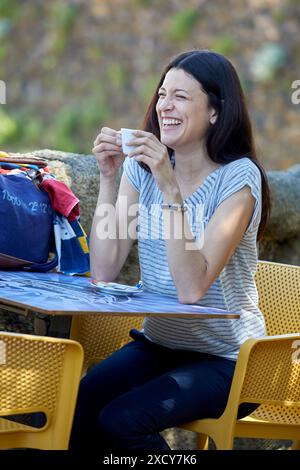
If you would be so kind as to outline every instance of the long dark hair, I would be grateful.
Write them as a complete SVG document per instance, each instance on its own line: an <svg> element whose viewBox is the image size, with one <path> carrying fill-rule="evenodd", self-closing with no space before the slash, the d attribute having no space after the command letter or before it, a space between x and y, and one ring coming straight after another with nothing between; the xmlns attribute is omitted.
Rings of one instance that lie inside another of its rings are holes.
<svg viewBox="0 0 300 470"><path fill-rule="evenodd" d="M218 112L218 117L216 123L210 127L206 139L207 152L210 159L216 163L225 164L246 156L254 162L260 171L262 179L262 210L261 219L258 231L257 239L261 240L270 215L271 205L269 187L266 174L261 164L257 160L251 124L239 78L233 66L223 55L207 50L194 50L179 54L167 65L162 75L144 118L143 129L154 134L160 140L160 131L156 108L158 97L158 91L162 84L168 71L173 68L181 69L196 79L201 85L202 89L208 96L210 106ZM139 164L147 171L151 171L148 166L141 162ZM168 148L170 156L173 150Z"/></svg>

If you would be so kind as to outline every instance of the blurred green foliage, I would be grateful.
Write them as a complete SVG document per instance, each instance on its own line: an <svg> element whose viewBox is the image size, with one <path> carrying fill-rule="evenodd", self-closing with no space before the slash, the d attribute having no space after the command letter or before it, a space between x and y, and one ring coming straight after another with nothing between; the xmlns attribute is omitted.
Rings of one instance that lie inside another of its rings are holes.
<svg viewBox="0 0 300 470"><path fill-rule="evenodd" d="M1 43L0 44L0 61L3 61L6 57L8 53L8 47L7 43L3 42Z"/></svg>
<svg viewBox="0 0 300 470"><path fill-rule="evenodd" d="M197 9L187 8L189 9L182 10L176 13L171 17L169 21L168 30L167 34L169 39L176 42L180 42L187 38L192 29L195 27L197 22L200 17L200 13Z"/></svg>
<svg viewBox="0 0 300 470"><path fill-rule="evenodd" d="M158 0L134 0L134 2L137 7L139 6L144 7L142 6L148 7L146 6L151 6Z"/></svg>
<svg viewBox="0 0 300 470"><path fill-rule="evenodd" d="M17 18L20 14L20 6L18 1L16 0L0 0L0 17L8 18L13 19Z"/></svg>
<svg viewBox="0 0 300 470"><path fill-rule="evenodd" d="M286 15L281 11L274 11L272 14L272 18L280 25L284 23L286 19Z"/></svg>
<svg viewBox="0 0 300 470"><path fill-rule="evenodd" d="M77 6L73 4L54 4L52 8L52 13L56 20L58 28L66 30L66 32L69 32L72 28L76 20L78 12L78 6Z"/></svg>
<svg viewBox="0 0 300 470"><path fill-rule="evenodd" d="M230 57L236 65L254 117L259 121L260 140L279 163L284 148L298 156L299 140L296 121L299 108L289 107L292 81L297 77L300 49L296 37L299 0L283 0L276 5L262 7L249 16L246 9L236 0L236 7L229 12L226 2L197 2L193 0L166 2L159 0L95 0L91 2L72 0L0 0L0 77L7 85L7 103L0 107L0 144L4 151L27 151L44 147L77 152L90 152L92 138L103 125L135 126L143 115L155 90L163 66L172 55L193 48L208 48ZM267 17L278 36L268 43L264 28L257 19L260 14ZM269 115L278 113L281 100L288 104L281 114L283 124L280 129ZM265 97L270 91L274 102L265 107ZM268 144L278 139L279 145L274 144L271 153Z"/></svg>
<svg viewBox="0 0 300 470"><path fill-rule="evenodd" d="M110 84L114 89L119 90L123 88L124 90L125 85L128 80L128 74L125 68L120 64L116 62L109 64L109 65L107 69L107 77Z"/></svg>
<svg viewBox="0 0 300 470"><path fill-rule="evenodd" d="M71 31L78 17L78 13L79 9L78 6L71 4L56 4L51 6L51 11L52 17L56 30L56 38L54 43L53 50L58 53L63 52L67 44L68 39Z"/></svg>
<svg viewBox="0 0 300 470"><path fill-rule="evenodd" d="M236 46L236 42L234 38L230 35L229 34L225 34L220 36L219 36L214 43L213 42L212 48L214 51L224 55L228 55L232 53L235 50Z"/></svg>
<svg viewBox="0 0 300 470"><path fill-rule="evenodd" d="M0 120L1 124L0 129L0 145L6 144L8 142L12 141L17 138L17 134L18 126L16 121L14 118L7 114L3 107L1 107L0 110Z"/></svg>
<svg viewBox="0 0 300 470"><path fill-rule="evenodd" d="M32 150L32 142L42 142L45 133L43 124L40 118L37 117L21 108L8 114L3 107L0 110L0 120L1 124L0 131L0 144L5 150L4 145L9 150L10 145L13 145L14 149L23 151Z"/></svg>
<svg viewBox="0 0 300 470"><path fill-rule="evenodd" d="M86 102L73 104L66 107L61 107L54 117L49 123L34 114L22 110L9 115L5 112L3 107L0 108L0 144L4 150L13 144L15 149L24 151L28 150L32 150L32 144L36 145L40 148L46 147L58 148L65 151L89 153L91 145L91 136L95 135L97 131L110 117L110 112L107 106L101 97L94 99L88 99Z"/></svg>
<svg viewBox="0 0 300 470"><path fill-rule="evenodd" d="M99 96L93 99L89 98L84 103L76 103L70 106L61 108L55 117L53 123L50 127L48 140L55 147L71 152L80 152L84 153L89 151L91 144L90 139L96 132L110 117L110 111L103 98ZM86 139L89 135L89 140Z"/></svg>
<svg viewBox="0 0 300 470"><path fill-rule="evenodd" d="M144 108L148 106L158 84L159 79L159 75L149 75L140 88L139 94L139 98L141 103L141 106Z"/></svg>
<svg viewBox="0 0 300 470"><path fill-rule="evenodd" d="M42 66L43 67L45 71L50 71L54 69L57 63L57 58L55 54L56 53L50 53L43 57L43 58L41 62Z"/></svg>

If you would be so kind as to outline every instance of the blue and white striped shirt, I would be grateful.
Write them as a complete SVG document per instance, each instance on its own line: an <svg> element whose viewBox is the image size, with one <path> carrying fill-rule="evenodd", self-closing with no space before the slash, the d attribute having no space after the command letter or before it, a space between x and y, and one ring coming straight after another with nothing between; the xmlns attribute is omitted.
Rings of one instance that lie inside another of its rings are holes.
<svg viewBox="0 0 300 470"><path fill-rule="evenodd" d="M242 239L219 276L197 304L240 312L240 319L157 318L148 317L143 320L143 334L151 341L173 349L181 349L198 351L236 360L240 346L248 337L258 337L265 334L265 325L263 316L258 307L258 295L254 279L257 261L257 251L256 238L261 216L261 177L259 169L249 158L245 157L219 167L210 174L192 195L183 200L188 207L188 222L195 240L201 241L205 227L219 205L226 199L245 186L249 186L255 199L255 208L249 225ZM169 270L165 246L164 215L159 205L163 202L163 194L159 189L152 174L142 169L134 159L126 158L123 165L123 169L129 181L139 193L138 246L141 276L145 289L163 294L177 296L176 288ZM171 158L174 165L175 156Z"/></svg>

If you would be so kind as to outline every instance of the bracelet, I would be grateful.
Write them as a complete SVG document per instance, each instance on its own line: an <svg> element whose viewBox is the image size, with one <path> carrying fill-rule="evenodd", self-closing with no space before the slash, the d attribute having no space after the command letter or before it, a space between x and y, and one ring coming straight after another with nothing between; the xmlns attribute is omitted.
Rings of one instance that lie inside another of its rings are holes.
<svg viewBox="0 0 300 470"><path fill-rule="evenodd" d="M187 206L185 204L181 204L178 203L174 204L161 204L161 209L163 210L178 211L185 212L187 210Z"/></svg>

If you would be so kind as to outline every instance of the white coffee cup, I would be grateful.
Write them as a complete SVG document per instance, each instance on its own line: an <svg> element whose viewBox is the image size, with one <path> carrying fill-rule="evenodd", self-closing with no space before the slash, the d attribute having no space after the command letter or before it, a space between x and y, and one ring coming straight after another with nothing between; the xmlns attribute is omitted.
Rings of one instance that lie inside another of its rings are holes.
<svg viewBox="0 0 300 470"><path fill-rule="evenodd" d="M136 136L133 135L133 132L137 131L134 129L125 128L121 128L122 149L122 150L125 155L129 155L128 154L137 147L128 145L127 144L130 140L134 140Z"/></svg>

